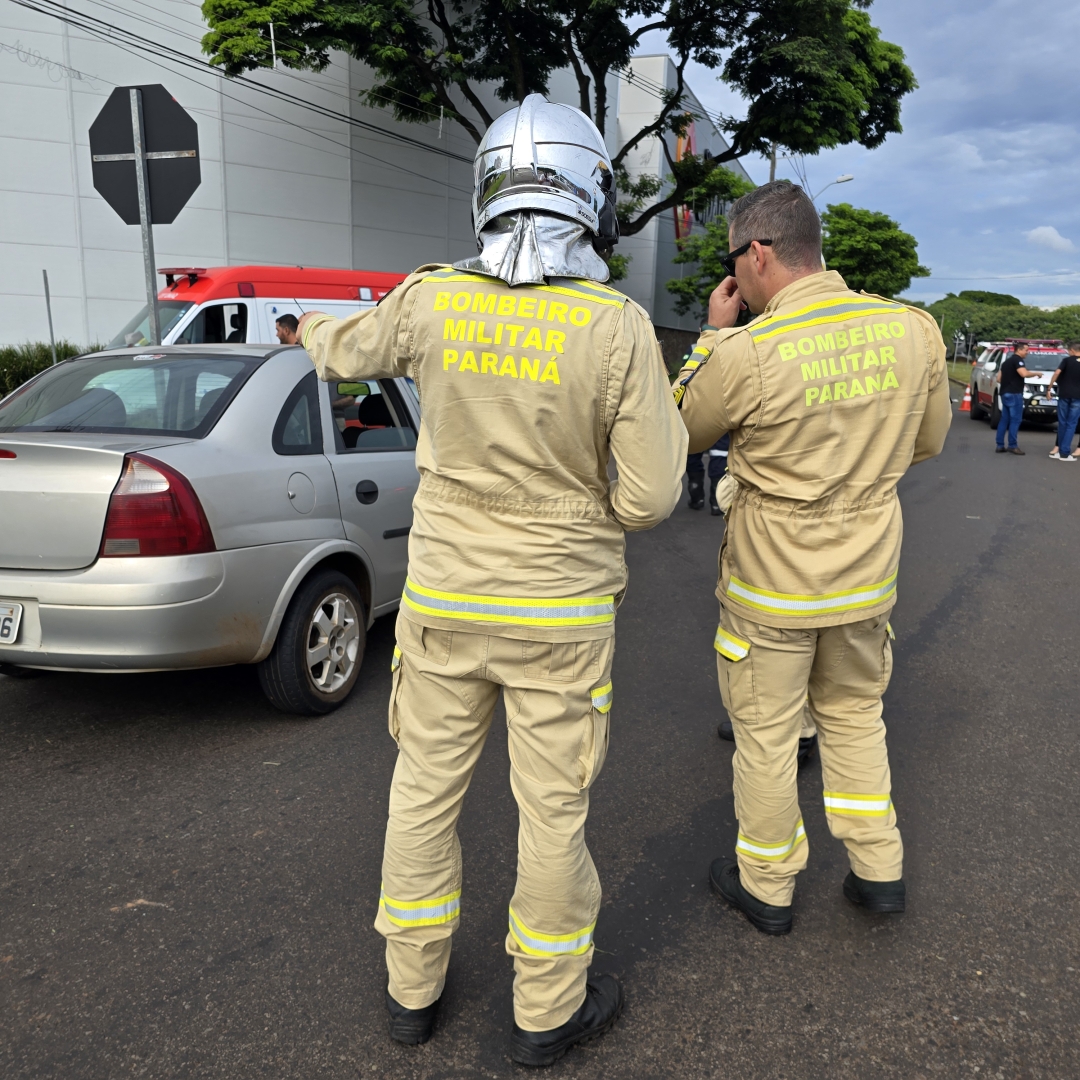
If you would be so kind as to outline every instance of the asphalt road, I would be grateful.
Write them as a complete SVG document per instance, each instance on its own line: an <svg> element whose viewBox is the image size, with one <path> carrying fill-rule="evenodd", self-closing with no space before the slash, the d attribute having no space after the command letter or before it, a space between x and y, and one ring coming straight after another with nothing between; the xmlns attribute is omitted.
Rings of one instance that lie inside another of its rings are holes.
<svg viewBox="0 0 1080 1080"><path fill-rule="evenodd" d="M734 845L730 747L714 734L721 712L711 644L717 616L713 590L720 521L681 506L665 525L630 540L631 590L618 618L612 748L595 793L587 837L605 887L595 966L624 978L629 1007L613 1033L549 1070L561 1077L903 1078L1060 1078L1080 1076L1077 993L1080 946L1077 702L1079 637L1076 554L1080 469L1047 460L1052 434L1023 431L1028 457L994 456L989 428L958 415L942 458L914 468L902 484L906 530L896 627L895 674L885 702L896 798L907 853L908 913L868 917L843 900L844 850L827 835L816 763L799 782L812 854L796 891L794 933L769 939L707 892L707 863ZM502 946L514 869L515 809L507 779L505 727L497 717L461 821L466 891L439 1031L425 1048L396 1047L384 1033L382 942L373 929L387 789L396 751L384 727L394 620L382 619L371 634L365 680L345 709L315 722L285 718L264 703L250 668L163 675L0 679L0 1073L6 1078L456 1078L522 1075L508 1060L511 968Z"/></svg>

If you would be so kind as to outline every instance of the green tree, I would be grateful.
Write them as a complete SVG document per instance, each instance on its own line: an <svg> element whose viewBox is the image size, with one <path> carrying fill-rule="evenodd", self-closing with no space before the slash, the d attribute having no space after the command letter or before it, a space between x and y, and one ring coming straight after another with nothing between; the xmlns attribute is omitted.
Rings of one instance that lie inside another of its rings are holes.
<svg viewBox="0 0 1080 1080"><path fill-rule="evenodd" d="M980 290L965 290L958 294L958 299L975 303L996 306L1022 306L1021 300L1008 294L1003 294Z"/></svg>
<svg viewBox="0 0 1080 1080"><path fill-rule="evenodd" d="M909 286L912 278L929 276L931 270L918 264L916 237L901 230L898 224L885 214L854 207L846 202L828 206L822 217L823 235L823 254L828 268L840 272L850 288L891 297L897 296Z"/></svg>
<svg viewBox="0 0 1080 1080"><path fill-rule="evenodd" d="M1050 311L1016 302L1017 298L1000 294L974 293L978 295L1000 296L1000 302L992 303L971 300L972 292L963 292L958 296L952 293L926 306L942 328L943 335L950 348L956 331L969 336L974 341L996 341L1016 337L1057 339L1065 341L1080 340L1080 305L1063 306Z"/></svg>
<svg viewBox="0 0 1080 1080"><path fill-rule="evenodd" d="M360 96L369 105L390 107L398 120L422 122L445 116L478 142L492 118L478 90L487 84L502 101L519 101L532 91L546 92L553 71L569 66L577 81L580 106L603 132L608 125L607 76L626 67L644 33L664 30L676 70L675 86L659 98L655 117L627 138L614 156L623 233L633 235L659 214L726 186L717 172L724 164L775 146L805 155L852 142L874 148L899 127L900 100L917 85L900 48L882 40L865 10L872 0L733 0L720 6L711 0L435 0L415 4L400 0L203 0L203 14L210 28L202 43L214 63L234 75L270 65L273 22L278 60L289 68L320 70L329 63L331 50L341 50L370 67L376 82ZM694 116L687 110L684 72L691 59L715 71L748 102L746 117L721 119L732 146L722 155L688 154L676 162L665 137L685 131ZM669 178L631 179L624 168L627 155L641 143L660 136ZM631 31L630 19L645 19Z"/></svg>

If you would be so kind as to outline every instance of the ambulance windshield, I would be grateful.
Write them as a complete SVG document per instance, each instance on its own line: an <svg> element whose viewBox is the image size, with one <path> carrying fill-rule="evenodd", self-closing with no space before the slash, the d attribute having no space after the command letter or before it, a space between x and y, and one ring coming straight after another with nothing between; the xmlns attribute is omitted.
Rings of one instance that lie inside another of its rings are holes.
<svg viewBox="0 0 1080 1080"><path fill-rule="evenodd" d="M128 346L140 346L149 344L149 305L144 305L138 313L119 333L109 344L107 348L118 348ZM178 321L193 305L190 301L178 301L158 300L158 306L161 335L163 341Z"/></svg>

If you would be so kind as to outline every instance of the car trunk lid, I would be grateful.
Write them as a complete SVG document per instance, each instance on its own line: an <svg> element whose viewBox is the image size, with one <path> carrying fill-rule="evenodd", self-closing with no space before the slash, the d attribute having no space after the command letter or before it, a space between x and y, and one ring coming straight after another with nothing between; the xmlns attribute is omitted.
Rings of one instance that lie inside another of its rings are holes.
<svg viewBox="0 0 1080 1080"><path fill-rule="evenodd" d="M125 454L188 440L138 437L123 438L114 434L14 433L0 436L0 568L66 570L87 567L97 558L111 493L119 479Z"/></svg>

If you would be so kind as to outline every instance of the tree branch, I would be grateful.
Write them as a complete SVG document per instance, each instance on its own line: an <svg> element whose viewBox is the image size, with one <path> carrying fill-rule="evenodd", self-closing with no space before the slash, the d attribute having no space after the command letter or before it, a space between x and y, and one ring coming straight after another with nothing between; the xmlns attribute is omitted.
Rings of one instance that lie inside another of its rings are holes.
<svg viewBox="0 0 1080 1080"><path fill-rule="evenodd" d="M588 116L592 112L589 96L590 81L582 67L573 42L574 23L569 23L564 30L564 41L578 85L581 110Z"/></svg>
<svg viewBox="0 0 1080 1080"><path fill-rule="evenodd" d="M429 16L442 32L447 45L457 54L461 54L452 25L448 20L442 0L428 0ZM485 129L491 125L493 119L465 78L453 81L476 111ZM454 111L459 123L466 128L478 144L482 138L475 126L465 122L455 107ZM432 74L432 83L443 87L445 80L436 80Z"/></svg>
<svg viewBox="0 0 1080 1080"><path fill-rule="evenodd" d="M650 134L662 138L670 115L680 105L684 90L684 70L690 54L683 54L676 69L676 87L667 94L667 99L655 120L638 131L619 151L613 160L613 165L620 165L628 153Z"/></svg>

